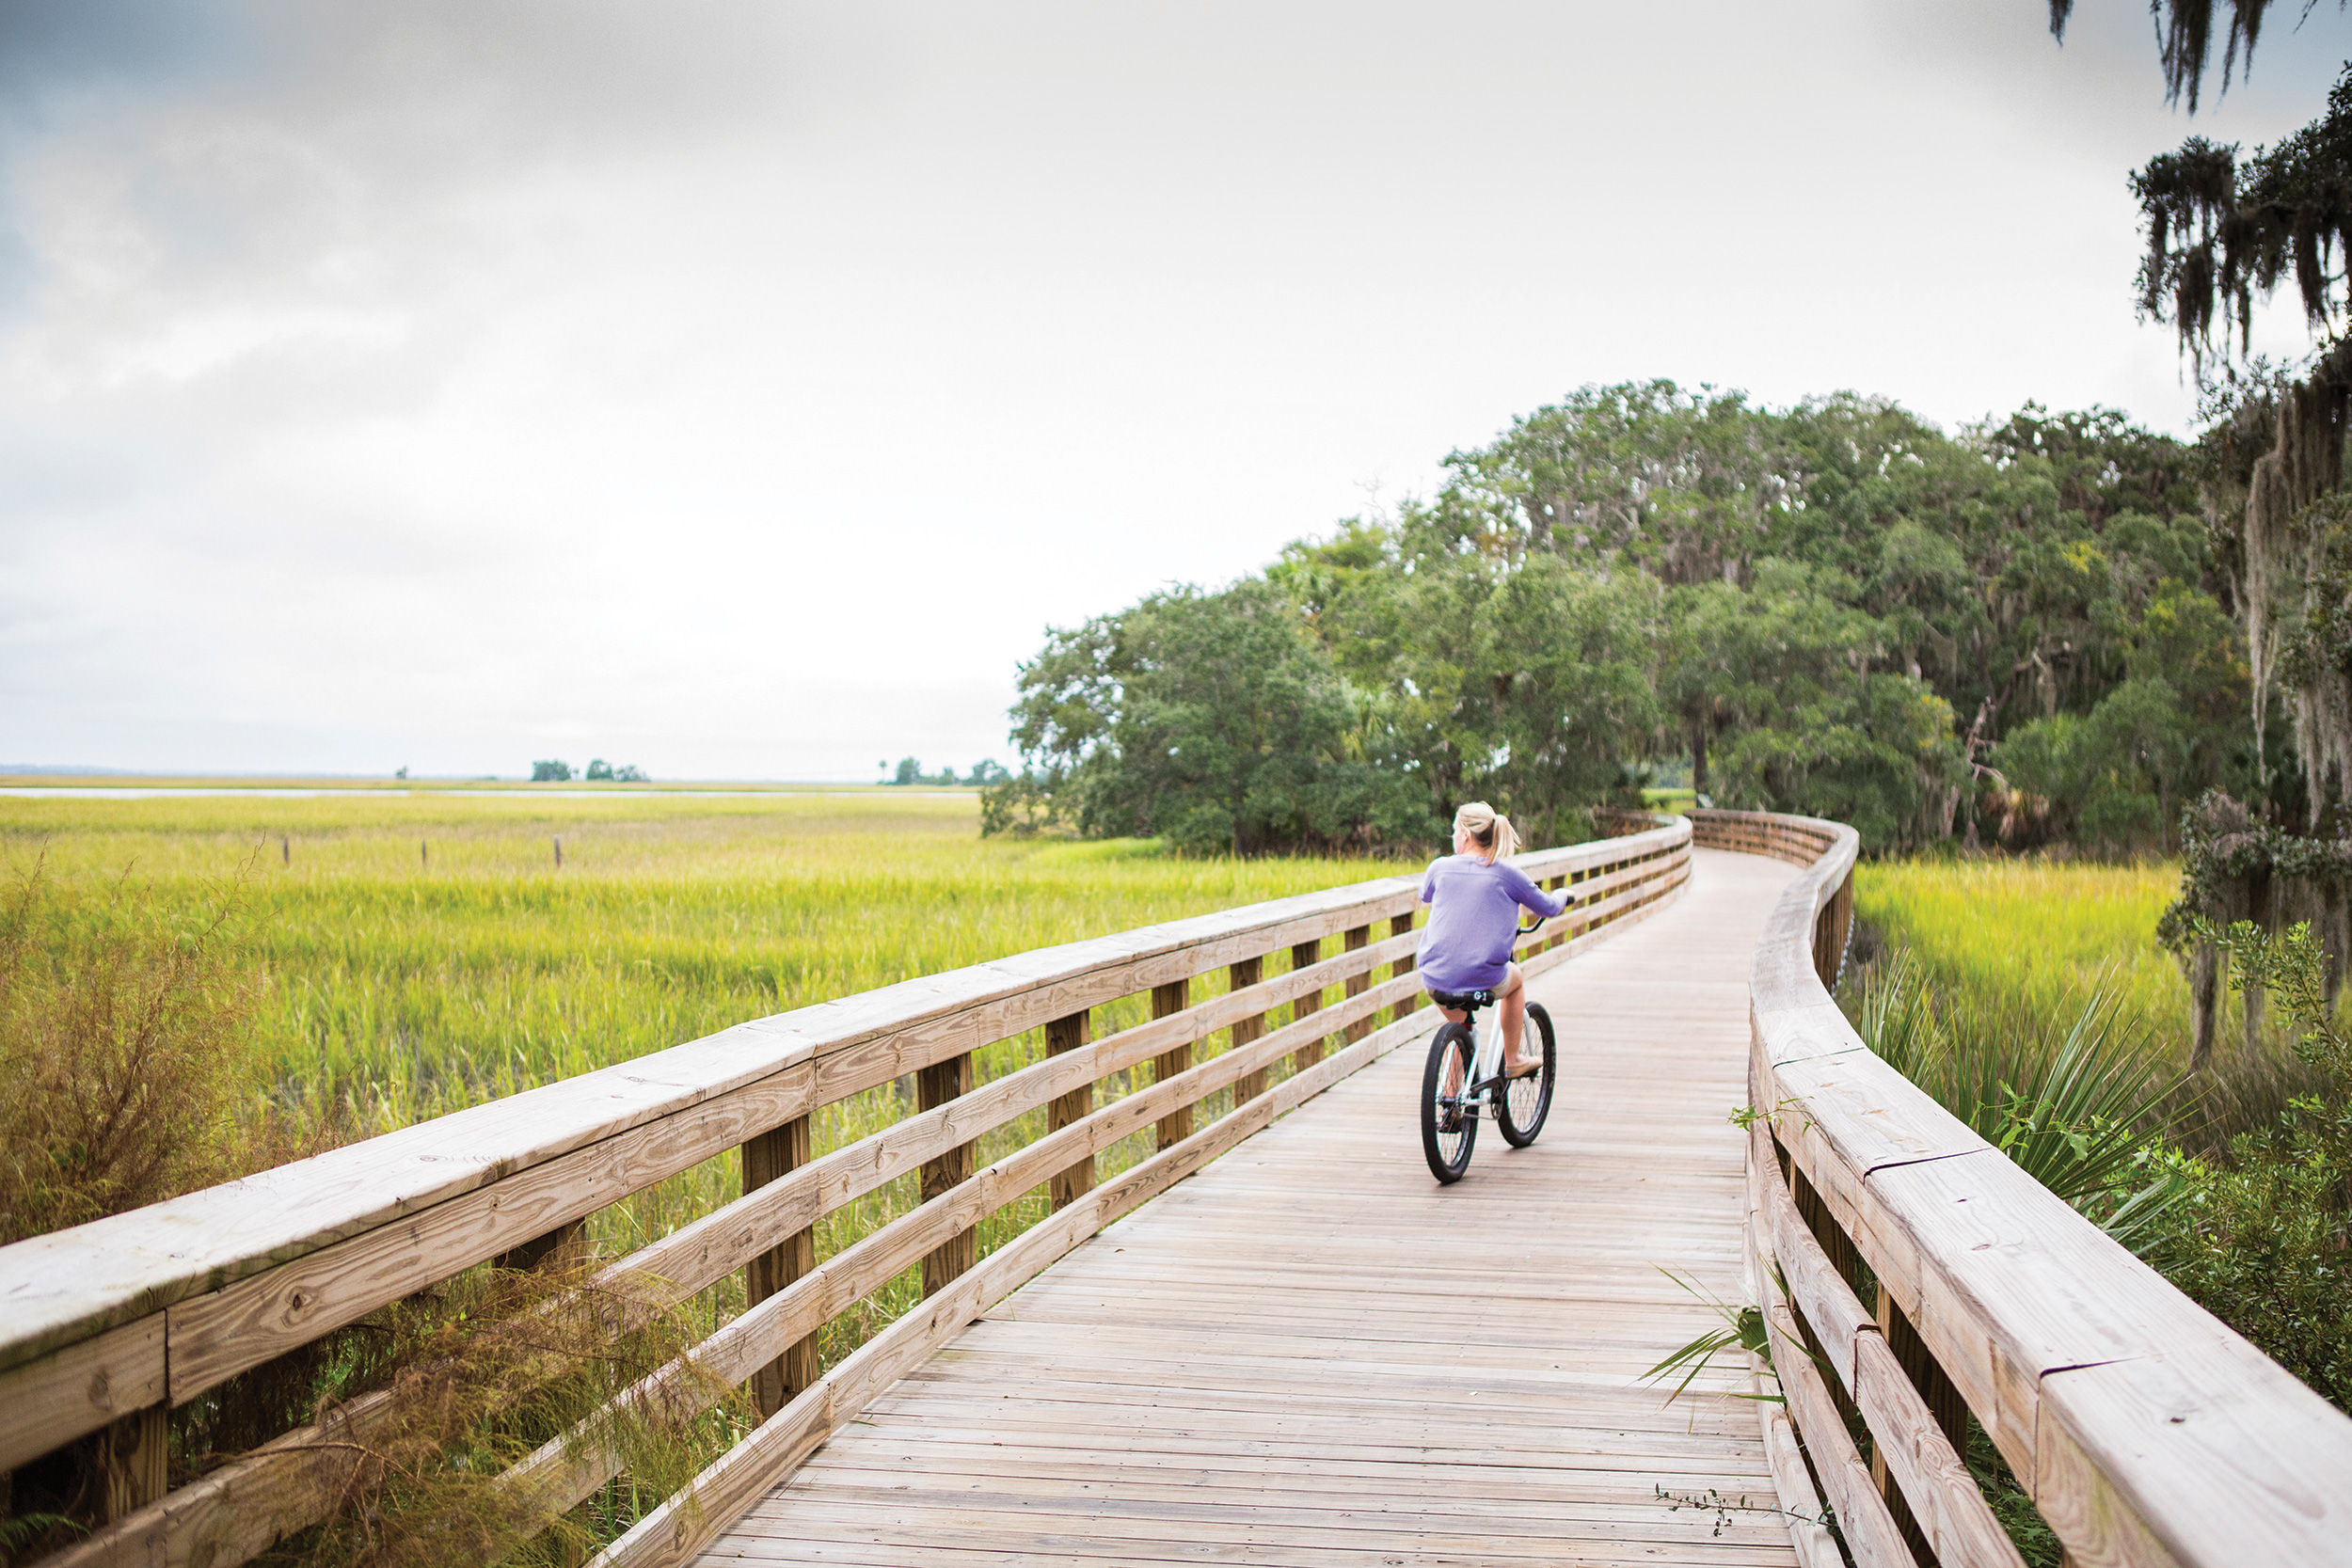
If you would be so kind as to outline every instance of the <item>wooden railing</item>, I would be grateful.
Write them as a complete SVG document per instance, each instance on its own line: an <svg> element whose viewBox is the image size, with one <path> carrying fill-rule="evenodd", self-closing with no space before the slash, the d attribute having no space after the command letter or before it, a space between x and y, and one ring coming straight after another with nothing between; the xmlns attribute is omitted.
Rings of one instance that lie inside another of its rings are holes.
<svg viewBox="0 0 2352 1568"><path fill-rule="evenodd" d="M80 1465L104 1499L94 1532L48 1560L64 1565L180 1563L232 1568L330 1513L388 1407L383 1395L361 1397L169 1491L164 1463L168 1411L479 1264L520 1266L576 1241L587 1217L672 1176L739 1148L743 1196L607 1267L597 1277L657 1308L688 1301L741 1272L748 1305L653 1390L675 1408L711 1387L748 1386L764 1418L697 1481L691 1507L674 1498L645 1516L597 1560L614 1564L677 1563L797 1465L826 1435L988 1307L1103 1227L1307 1099L1432 1026L1412 971L1418 878L1402 876L1038 951L786 1013L182 1198L0 1249L0 1478L28 1464ZM1537 972L1659 909L1688 879L1690 826L1677 822L1633 835L1518 857L1529 875L1573 893L1572 913L1522 945L1522 964ZM589 1497L620 1467L608 1447L558 1440L507 1474L551 1516ZM814 1112L913 1074L918 1109L880 1132L822 1155L811 1148ZM818 1364L819 1331L919 1261L925 1299L828 1370ZM922 1204L820 1261L817 1221L898 1178L919 1172ZM983 1259L976 1255L980 1221L1042 1186L1051 1213ZM974 1051L1041 1030L1042 1059L976 1086ZM975 1169L975 1140L1041 1108L1042 1133L986 1168ZM1157 1151L1101 1182L1097 1156L1149 1128ZM1148 993L1150 1021L1092 1038L1098 1010ZM1098 1085L1122 1072L1133 1092L1099 1101ZM1231 1090L1232 1107L1209 1120L1203 1102ZM1200 981L1222 972L1226 990L1202 997Z"/></svg>
<svg viewBox="0 0 2352 1568"><path fill-rule="evenodd" d="M1866 1049L1828 993L1846 946L1857 835L1837 823L1781 816L1696 810L1691 816L1697 845L1771 855L1806 867L1779 903L1753 958L1748 1196L1749 1284L1764 1312L1788 1409L1760 1405L1784 1508L1813 1515L1825 1493L1857 1568L2014 1566L2021 1561L1962 1460L1973 1418L2027 1491L2074 1565L2352 1565L2352 1422L2194 1303ZM1842 1560L1827 1530L1798 1521L1793 1533L1808 1568L1833 1568ZM1866 1465L1847 1424L1858 1411L1874 1455Z"/></svg>

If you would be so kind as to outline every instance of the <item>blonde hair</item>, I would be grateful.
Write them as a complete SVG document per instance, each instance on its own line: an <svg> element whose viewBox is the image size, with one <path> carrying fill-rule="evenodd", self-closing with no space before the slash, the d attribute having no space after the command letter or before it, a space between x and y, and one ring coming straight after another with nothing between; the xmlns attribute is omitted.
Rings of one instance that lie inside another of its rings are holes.
<svg viewBox="0 0 2352 1568"><path fill-rule="evenodd" d="M1516 853L1518 839L1508 818L1499 814L1486 801L1473 801L1463 804L1454 816L1454 824L1457 833L1468 832L1486 863L1492 864L1497 859Z"/></svg>

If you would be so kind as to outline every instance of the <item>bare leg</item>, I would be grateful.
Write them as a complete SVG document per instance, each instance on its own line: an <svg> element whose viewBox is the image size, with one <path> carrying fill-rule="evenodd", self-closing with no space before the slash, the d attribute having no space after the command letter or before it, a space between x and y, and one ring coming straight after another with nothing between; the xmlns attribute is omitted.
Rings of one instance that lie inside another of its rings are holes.
<svg viewBox="0 0 2352 1568"><path fill-rule="evenodd" d="M1523 1062L1519 1056L1524 1025L1526 1003L1523 977L1518 964L1509 965L1505 980L1496 992L1501 1008L1505 1052L1505 1070L1513 1073L1540 1064L1536 1062Z"/></svg>

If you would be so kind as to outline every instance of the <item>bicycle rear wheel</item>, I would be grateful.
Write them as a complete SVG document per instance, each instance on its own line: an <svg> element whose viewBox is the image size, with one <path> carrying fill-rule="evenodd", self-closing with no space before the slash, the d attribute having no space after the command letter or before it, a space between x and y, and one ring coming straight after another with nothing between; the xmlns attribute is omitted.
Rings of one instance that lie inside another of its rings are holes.
<svg viewBox="0 0 2352 1568"><path fill-rule="evenodd" d="M1462 1103L1475 1054L1470 1031L1462 1023L1447 1022L1439 1028L1430 1046L1420 1102L1421 1128L1425 1157L1432 1174L1441 1185L1457 1181L1468 1169L1476 1132L1477 1119Z"/></svg>
<svg viewBox="0 0 2352 1568"><path fill-rule="evenodd" d="M1549 1114L1556 1078L1556 1049L1553 1025L1543 1005L1530 1002L1525 1022L1540 1043L1541 1066L1536 1073L1510 1080L1502 1089L1497 1115L1498 1128L1511 1148L1525 1148L1535 1140ZM1524 1034L1521 1044L1522 1053L1531 1042Z"/></svg>

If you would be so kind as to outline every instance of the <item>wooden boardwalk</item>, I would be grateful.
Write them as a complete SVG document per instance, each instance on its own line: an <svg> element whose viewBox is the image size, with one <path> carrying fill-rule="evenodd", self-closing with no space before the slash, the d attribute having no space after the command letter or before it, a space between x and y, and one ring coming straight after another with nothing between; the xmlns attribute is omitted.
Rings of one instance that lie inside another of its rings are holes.
<svg viewBox="0 0 2352 1568"><path fill-rule="evenodd" d="M1006 1301L868 1409L715 1543L701 1560L960 1566L1035 1560L1269 1564L1686 1563L1730 1567L1794 1562L1786 1528L1774 1514L1672 1507L1657 1492L1773 1501L1753 1404L1713 1396L1667 1404L1637 1374L1717 1321L1659 1271L1668 1266L1728 1300L1739 1298L1743 1140L1725 1114L1745 1099L1748 960L1766 912L1796 869L1760 857L1700 850L1692 887L1661 914L1532 983L1562 1027L1563 1099L1536 1147L1514 1152L1487 1127L1465 1181L1440 1190L1422 1165L1413 1111L1423 1053L1408 1046L1349 1079L1088 1243Z"/></svg>

